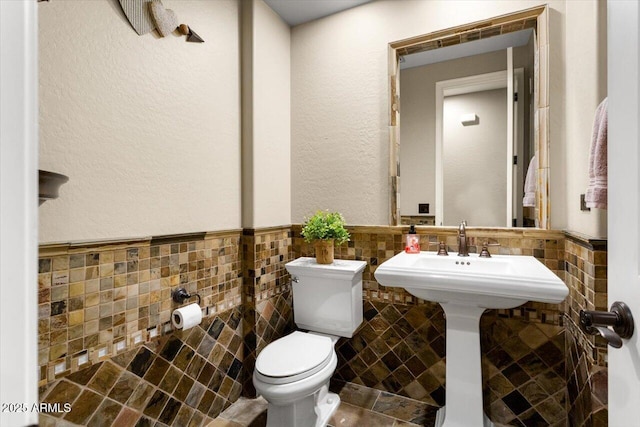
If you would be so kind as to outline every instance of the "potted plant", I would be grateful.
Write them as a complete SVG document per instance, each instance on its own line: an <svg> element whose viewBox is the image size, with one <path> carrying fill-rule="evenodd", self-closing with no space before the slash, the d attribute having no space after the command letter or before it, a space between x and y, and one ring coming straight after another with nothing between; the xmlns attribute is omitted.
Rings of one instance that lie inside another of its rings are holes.
<svg viewBox="0 0 640 427"><path fill-rule="evenodd" d="M345 221L342 215L337 212L317 211L315 215L308 219L303 225L301 234L306 242L314 244L316 257L318 264L332 264L334 257L334 243L340 245L349 240L350 236L345 227Z"/></svg>

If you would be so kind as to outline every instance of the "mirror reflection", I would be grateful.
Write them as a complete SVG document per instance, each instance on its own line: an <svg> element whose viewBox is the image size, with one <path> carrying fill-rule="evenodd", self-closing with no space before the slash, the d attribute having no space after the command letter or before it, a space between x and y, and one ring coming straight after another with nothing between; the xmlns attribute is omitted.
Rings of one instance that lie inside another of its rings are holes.
<svg viewBox="0 0 640 427"><path fill-rule="evenodd" d="M402 56L400 66L400 147L399 158L401 170L400 191L400 215L402 224L413 224L453 226L464 220L476 226L535 227L535 187L534 100L535 33L532 28L489 38Z"/></svg>

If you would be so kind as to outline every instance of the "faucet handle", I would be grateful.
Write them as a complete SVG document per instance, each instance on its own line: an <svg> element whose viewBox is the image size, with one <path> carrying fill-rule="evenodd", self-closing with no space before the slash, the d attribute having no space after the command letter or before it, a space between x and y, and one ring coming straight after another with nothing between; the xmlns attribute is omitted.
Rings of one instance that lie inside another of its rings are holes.
<svg viewBox="0 0 640 427"><path fill-rule="evenodd" d="M483 244L479 257L490 258L491 256L490 252L488 251L488 247L493 246L502 246L498 243L490 243L486 241Z"/></svg>
<svg viewBox="0 0 640 427"><path fill-rule="evenodd" d="M439 242L429 242L429 246L436 245L438 245L438 251L437 255L444 256L448 256L448 254L446 246L443 240Z"/></svg>

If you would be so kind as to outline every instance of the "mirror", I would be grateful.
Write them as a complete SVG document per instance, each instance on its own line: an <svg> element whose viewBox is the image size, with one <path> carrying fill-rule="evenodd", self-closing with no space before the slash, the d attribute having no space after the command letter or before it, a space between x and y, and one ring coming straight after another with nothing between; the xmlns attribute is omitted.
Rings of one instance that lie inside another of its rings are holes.
<svg viewBox="0 0 640 427"><path fill-rule="evenodd" d="M454 226L466 219L470 225L490 227L534 227L547 228L548 216L546 186L548 169L545 149L547 137L539 129L546 130L548 104L545 87L548 80L542 69L538 46L546 46L546 7L541 7L445 30L390 44L391 120L391 224Z"/></svg>
<svg viewBox="0 0 640 427"><path fill-rule="evenodd" d="M524 183L533 155L531 127L533 92L532 88L534 59L533 29L521 31L455 46L408 55L400 63L400 92L402 119L400 134L401 194L400 214L402 223L453 226L465 220L472 224L494 227L535 226L533 198L528 197L523 205Z"/></svg>

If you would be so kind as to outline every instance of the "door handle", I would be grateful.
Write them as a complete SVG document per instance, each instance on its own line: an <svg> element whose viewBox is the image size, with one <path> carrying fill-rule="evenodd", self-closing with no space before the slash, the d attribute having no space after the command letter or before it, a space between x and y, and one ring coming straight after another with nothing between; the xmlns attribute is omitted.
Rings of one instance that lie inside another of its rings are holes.
<svg viewBox="0 0 640 427"><path fill-rule="evenodd" d="M622 338L628 339L633 335L634 329L634 322L633 317L629 308L625 303L617 301L612 304L609 312L601 311L594 311L580 310L580 327L587 333L591 335L601 335L613 348L620 348L622 345Z"/></svg>

